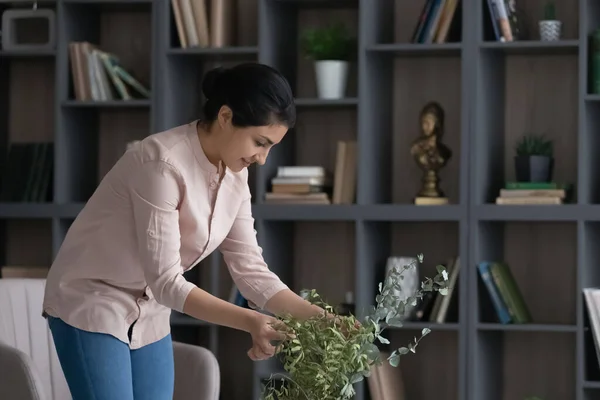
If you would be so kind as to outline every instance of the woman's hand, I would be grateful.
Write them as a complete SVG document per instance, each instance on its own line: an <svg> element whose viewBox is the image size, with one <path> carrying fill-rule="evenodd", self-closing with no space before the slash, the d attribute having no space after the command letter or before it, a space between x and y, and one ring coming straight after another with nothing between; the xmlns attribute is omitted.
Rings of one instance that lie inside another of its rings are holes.
<svg viewBox="0 0 600 400"><path fill-rule="evenodd" d="M250 358L254 361L264 360L273 356L276 352L277 348L273 344L287 339L288 337L284 330L283 325L276 318L257 312L256 313L249 330L253 342L253 346L247 353Z"/></svg>

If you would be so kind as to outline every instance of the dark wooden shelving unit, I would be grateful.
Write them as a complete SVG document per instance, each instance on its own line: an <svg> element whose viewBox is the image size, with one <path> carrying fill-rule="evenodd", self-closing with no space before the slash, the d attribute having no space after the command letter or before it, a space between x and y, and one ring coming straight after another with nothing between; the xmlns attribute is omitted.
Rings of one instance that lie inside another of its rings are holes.
<svg viewBox="0 0 600 400"><path fill-rule="evenodd" d="M523 400L527 395L551 399L593 400L600 397L600 373L581 289L600 285L598 241L600 237L600 166L597 155L600 148L600 95L588 93L589 35L600 26L600 8L591 0L556 0L558 17L563 21L563 39L556 42L540 42L536 22L542 15L544 0L521 0L529 39L506 43L493 41L484 33L488 28L485 0L463 0L461 38L444 44L412 44L409 40L425 0L237 0L239 28L235 45L221 48L179 48L170 0L49 0L37 4L57 11L57 48L49 51L0 51L0 143L50 140L54 143L53 200L42 203L0 203L0 233L4 241L0 261L5 265L50 265L70 225L103 176L124 150L127 142L196 119L201 102L200 82L206 69L256 60L276 67L288 77L297 99L298 125L271 153L266 166L250 169L258 241L269 265L293 289L316 288L334 304L343 301L346 292L353 291L358 311L374 303L377 280L388 256L425 254L425 276L436 264L458 255L463 266L459 277L458 320L442 324L412 323L388 333L393 344L404 344L424 327L433 329L414 355L406 356L397 372L403 376L409 397L427 400ZM336 140L357 139L359 148L356 203L349 205L270 205L263 200L278 165L322 165L334 170ZM500 206L493 203L504 182L513 179L513 146L516 139L528 131L543 131L556 142L555 179L575 184L576 195L573 203L559 206ZM222 371L222 399L259 399L261 379L282 368L275 360L252 363L245 354L252 344L249 335L174 313L171 324L175 338L208 347L217 355ZM74 100L68 45L73 40L87 40L115 53L153 91L150 100L80 102ZM347 97L340 100L318 100L312 64L299 53L299 30L335 20L343 20L358 37L358 56L349 76ZM422 175L409 154L409 145L419 134L418 111L429 100L439 101L446 111L445 142L454 152L442 175L442 185L451 202L443 206L416 206L412 204ZM533 324L500 325L487 310L476 264L489 259L507 260L533 314ZM185 276L221 298L228 299L232 283L221 255L217 251ZM369 399L367 383L357 384L357 400ZM0 11L20 3L0 0Z"/></svg>

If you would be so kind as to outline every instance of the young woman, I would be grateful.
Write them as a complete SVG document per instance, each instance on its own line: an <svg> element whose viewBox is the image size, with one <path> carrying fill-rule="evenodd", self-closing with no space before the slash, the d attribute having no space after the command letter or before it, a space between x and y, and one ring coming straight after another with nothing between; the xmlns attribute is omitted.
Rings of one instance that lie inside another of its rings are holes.
<svg viewBox="0 0 600 400"><path fill-rule="evenodd" d="M295 294L267 267L256 239L253 223L247 167L254 163L264 164L271 148L279 143L295 122L295 107L291 89L283 76L268 66L251 63L225 69L219 68L208 72L202 85L207 100L200 120L151 135L128 150L104 178L69 230L48 275L43 308L49 324L60 362L74 400L165 400L173 398L174 370L170 329L170 310L182 312L198 319L248 332L254 344L247 354L253 361L272 357L275 350L270 341L285 338L271 324L277 320L256 310L263 309L276 315L286 313L302 318L325 312ZM234 282L254 309L245 309L213 296L185 280L182 274L217 249L221 251Z"/></svg>

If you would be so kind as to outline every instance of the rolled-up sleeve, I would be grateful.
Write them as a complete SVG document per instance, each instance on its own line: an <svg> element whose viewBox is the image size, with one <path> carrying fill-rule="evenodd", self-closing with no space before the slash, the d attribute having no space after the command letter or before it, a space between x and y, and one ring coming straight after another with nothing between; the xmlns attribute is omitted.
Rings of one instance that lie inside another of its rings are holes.
<svg viewBox="0 0 600 400"><path fill-rule="evenodd" d="M130 183L130 190L140 259L146 280L157 302L176 311L182 312L186 297L195 285L184 278L182 272L180 250L180 238L178 206L182 191L181 180L179 173L173 166L163 161L147 161L141 165Z"/></svg>
<svg viewBox="0 0 600 400"><path fill-rule="evenodd" d="M269 269L262 255L262 249L258 244L254 227L254 220L252 216L250 198L246 198L242 203L230 232L219 247L234 282L244 297L248 300L250 307L263 309L268 300L279 291L288 288L275 273Z"/></svg>

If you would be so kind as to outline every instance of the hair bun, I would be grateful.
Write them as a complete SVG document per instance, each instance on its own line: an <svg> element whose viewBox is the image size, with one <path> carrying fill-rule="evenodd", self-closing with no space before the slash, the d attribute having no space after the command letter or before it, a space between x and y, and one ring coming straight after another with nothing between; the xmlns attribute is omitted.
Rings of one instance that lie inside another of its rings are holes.
<svg viewBox="0 0 600 400"><path fill-rule="evenodd" d="M219 79L224 75L226 71L224 67L220 66L208 71L205 75L203 81L202 86L202 90L206 98L212 98L216 91L219 86Z"/></svg>

